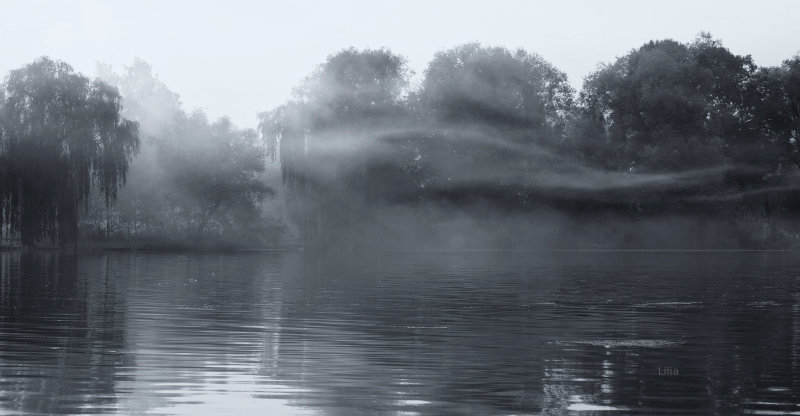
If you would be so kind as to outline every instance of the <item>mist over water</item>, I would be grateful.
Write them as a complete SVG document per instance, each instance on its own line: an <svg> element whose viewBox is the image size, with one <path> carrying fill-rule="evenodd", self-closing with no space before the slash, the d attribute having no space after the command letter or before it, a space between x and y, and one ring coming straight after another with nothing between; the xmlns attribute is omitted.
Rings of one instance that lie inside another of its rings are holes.
<svg viewBox="0 0 800 416"><path fill-rule="evenodd" d="M405 57L388 49L344 49L331 55L296 86L291 101L260 114L258 130L240 129L224 117L213 122L201 111L189 111L143 59L119 70L100 63L96 81L77 73L67 64L44 57L11 73L3 85L0 138L2 163L2 237L6 245L60 245L82 241L91 246L169 248L245 248L306 247L316 249L413 248L439 249L658 248L797 248L800 244L796 218L798 162L798 57L788 59L780 67L757 67L749 56L736 55L706 32L690 43L662 40L648 42L592 72L576 92L563 72L534 52L468 43L436 53L418 83L410 87L411 74ZM62 97L82 99L80 107Z"/></svg>
<svg viewBox="0 0 800 416"><path fill-rule="evenodd" d="M756 121L761 110L749 106L766 105L772 96L754 85L773 70L753 67L748 57L734 55L705 33L693 43L651 42L589 76L578 95L558 70L535 54L467 43L436 55L417 90L403 91L407 79L403 59L389 50L345 50L333 55L299 86L294 100L261 116L260 132L280 162L290 222L297 227L298 238L309 246L434 248L538 249L547 248L791 248L795 237L793 206L796 196L794 150L784 146L795 134L788 130L778 133L776 121ZM689 79L680 78L685 71L699 71ZM661 69L652 66L650 60L661 62Z"/></svg>
<svg viewBox="0 0 800 416"><path fill-rule="evenodd" d="M96 79L79 73L69 63L44 56L9 72L0 85L0 414L330 414L334 415L593 414L796 414L800 406L800 257L800 55L764 68L703 31L692 41L651 40L600 66L576 89L563 71L535 52L472 42L439 51L416 79L402 51L353 47L336 50L297 83L288 102L259 112L257 129L241 128L225 116L212 121L203 110L188 108L151 65L138 57L122 69L98 63Z"/></svg>

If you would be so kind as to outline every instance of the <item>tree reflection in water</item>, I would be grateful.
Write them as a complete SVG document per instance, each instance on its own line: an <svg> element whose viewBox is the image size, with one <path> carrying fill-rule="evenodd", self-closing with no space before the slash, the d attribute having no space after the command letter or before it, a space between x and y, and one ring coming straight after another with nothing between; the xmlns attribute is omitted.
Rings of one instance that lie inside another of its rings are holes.
<svg viewBox="0 0 800 416"><path fill-rule="evenodd" d="M51 252L13 251L0 253L0 407L5 412L39 414L95 413L212 414L220 412L294 414L355 414L562 413L566 410L613 410L633 414L685 411L790 411L800 404L798 333L800 280L793 274L800 260L792 254L571 253L539 255L514 253L374 254L368 257L291 253L245 255L112 253L71 256ZM662 374L667 366L674 374Z"/></svg>

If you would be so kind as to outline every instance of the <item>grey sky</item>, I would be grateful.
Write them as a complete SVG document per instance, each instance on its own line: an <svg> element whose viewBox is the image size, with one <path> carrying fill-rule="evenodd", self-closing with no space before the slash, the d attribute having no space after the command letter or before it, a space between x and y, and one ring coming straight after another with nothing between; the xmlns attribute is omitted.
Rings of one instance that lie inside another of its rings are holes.
<svg viewBox="0 0 800 416"><path fill-rule="evenodd" d="M607 62L650 39L672 38L681 41L691 41L699 31L709 31L735 53L752 55L758 65L775 65L800 51L800 2L796 1L585 1L354 1L150 1L3 1L0 7L0 70L1 76L43 54L66 61L85 74L95 76L96 61L110 63L118 72L138 56L149 62L169 88L180 94L186 109L204 108L212 119L227 114L238 126L255 127L257 113L285 102L295 84L331 53L346 47L387 47L407 57L418 77L436 51L471 41L525 49L538 53L565 72L576 87L600 62Z"/></svg>

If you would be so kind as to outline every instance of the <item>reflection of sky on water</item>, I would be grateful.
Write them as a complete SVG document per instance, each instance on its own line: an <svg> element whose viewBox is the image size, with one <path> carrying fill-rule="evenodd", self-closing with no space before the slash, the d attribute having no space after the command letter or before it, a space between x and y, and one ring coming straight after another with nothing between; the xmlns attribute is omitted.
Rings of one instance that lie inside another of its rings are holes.
<svg viewBox="0 0 800 416"><path fill-rule="evenodd" d="M153 415L245 415L253 414L276 415L308 415L321 414L321 412L290 405L291 397L301 392L295 388L275 384L258 376L243 374L230 374L220 378L218 374L197 372L196 379L206 383L169 384L161 386L148 383L132 382L130 386L120 385L121 389L129 392L119 403L118 408L121 414L145 413ZM150 400L155 390L164 398L160 403ZM268 388L263 388L266 383Z"/></svg>

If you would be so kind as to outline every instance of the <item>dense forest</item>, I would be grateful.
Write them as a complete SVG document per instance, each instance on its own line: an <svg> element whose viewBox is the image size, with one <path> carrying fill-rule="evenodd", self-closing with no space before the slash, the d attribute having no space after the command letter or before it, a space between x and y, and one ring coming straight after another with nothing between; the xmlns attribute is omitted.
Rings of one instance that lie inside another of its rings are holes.
<svg viewBox="0 0 800 416"><path fill-rule="evenodd" d="M474 248L800 248L800 55L773 67L758 67L749 56L735 55L710 35L702 34L692 42L651 41L602 66L585 78L581 91L575 91L564 73L535 53L470 43L437 53L418 81L402 56L390 51L345 49L331 56L295 88L291 101L261 115L257 131L238 128L225 118L211 123L202 112L188 112L145 62L138 60L119 74L102 65L96 81L76 73L66 64L43 57L8 74L0 90L0 229L5 244L67 244L76 240L158 246L271 247L297 243L307 247Z"/></svg>

